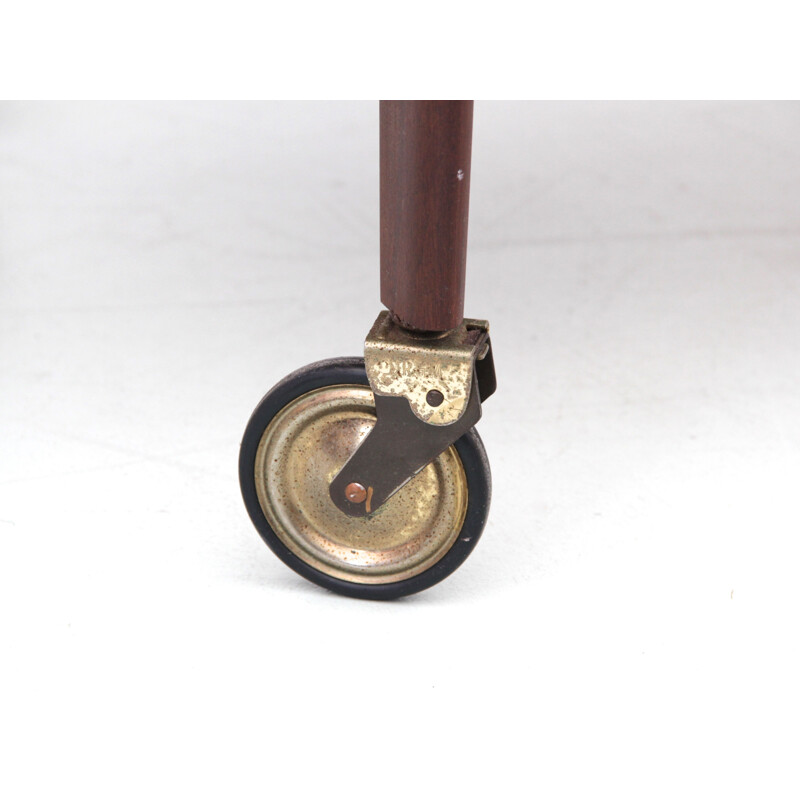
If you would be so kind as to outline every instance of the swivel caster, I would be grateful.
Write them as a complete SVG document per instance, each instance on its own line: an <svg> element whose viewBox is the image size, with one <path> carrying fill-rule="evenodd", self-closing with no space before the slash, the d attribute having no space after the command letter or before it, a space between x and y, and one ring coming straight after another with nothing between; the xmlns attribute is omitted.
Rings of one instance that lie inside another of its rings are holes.
<svg viewBox="0 0 800 800"><path fill-rule="evenodd" d="M365 358L346 358L317 362L292 373L269 391L257 406L245 430L240 452L239 475L245 506L260 536L281 560L305 578L337 593L367 599L391 599L423 590L446 578L464 562L479 541L487 518L491 491L489 463L475 428L484 402L496 387L487 322L462 319L472 111L471 102L383 102L381 106L381 155L382 299L392 312L381 312L365 340ZM435 302L409 288L427 284ZM423 236L421 248L413 245L426 225L436 236ZM383 181L405 165L404 180Z"/></svg>

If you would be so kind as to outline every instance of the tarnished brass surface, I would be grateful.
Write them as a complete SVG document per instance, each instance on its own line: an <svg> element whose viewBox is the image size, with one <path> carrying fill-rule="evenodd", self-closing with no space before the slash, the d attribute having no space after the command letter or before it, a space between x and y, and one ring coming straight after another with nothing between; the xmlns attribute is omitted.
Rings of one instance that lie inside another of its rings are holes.
<svg viewBox="0 0 800 800"><path fill-rule="evenodd" d="M331 482L375 424L373 394L367 386L341 385L319 388L295 400L279 412L264 432L256 454L255 479L259 502L272 529L289 550L315 568L331 576L358 583L377 584L399 581L423 572L438 561L456 541L464 521L468 498L465 474L458 453L452 445L374 512L365 517L350 517L334 505L328 491Z"/></svg>
<svg viewBox="0 0 800 800"><path fill-rule="evenodd" d="M372 390L379 394L406 397L414 414L424 422L434 425L450 425L464 413L469 400L475 359L481 355L487 339L489 325L487 321L467 319L457 328L439 337L416 336L393 322L388 312L383 311L379 315L365 341L365 366ZM430 405L426 397L431 390L442 393L443 401L437 406Z"/></svg>

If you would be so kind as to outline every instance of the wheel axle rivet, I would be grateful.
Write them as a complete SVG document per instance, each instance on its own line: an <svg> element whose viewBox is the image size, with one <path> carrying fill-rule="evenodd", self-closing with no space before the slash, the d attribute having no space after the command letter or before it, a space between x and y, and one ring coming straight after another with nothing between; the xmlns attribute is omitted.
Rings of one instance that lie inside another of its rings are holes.
<svg viewBox="0 0 800 800"><path fill-rule="evenodd" d="M367 492L364 486L358 483L354 482L349 484L345 487L345 495L350 502L357 503L362 503L366 498Z"/></svg>

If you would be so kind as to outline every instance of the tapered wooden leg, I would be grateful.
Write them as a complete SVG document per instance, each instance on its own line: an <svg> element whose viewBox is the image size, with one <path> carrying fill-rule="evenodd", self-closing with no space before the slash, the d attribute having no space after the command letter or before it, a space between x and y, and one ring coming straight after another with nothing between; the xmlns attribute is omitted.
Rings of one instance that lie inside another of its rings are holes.
<svg viewBox="0 0 800 800"><path fill-rule="evenodd" d="M380 198L381 300L403 326L416 330L438 332L452 329L463 321L473 109L473 101L380 101Z"/></svg>

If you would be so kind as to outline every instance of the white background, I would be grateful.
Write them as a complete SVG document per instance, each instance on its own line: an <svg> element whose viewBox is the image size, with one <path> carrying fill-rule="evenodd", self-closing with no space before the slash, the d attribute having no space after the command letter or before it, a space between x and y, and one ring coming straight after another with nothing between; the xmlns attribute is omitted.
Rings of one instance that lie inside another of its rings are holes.
<svg viewBox="0 0 800 800"><path fill-rule="evenodd" d="M377 104L73 104L0 106L0 721L3 795L10 797L654 797L798 796L798 478L800 474L800 106L796 104L477 104L474 135L467 314L490 318L500 387L479 424L495 474L493 508L482 542L458 573L426 593L386 605L340 598L301 580L268 551L249 522L238 494L237 448L247 417L263 393L283 375L312 360L358 353L378 307Z"/></svg>

